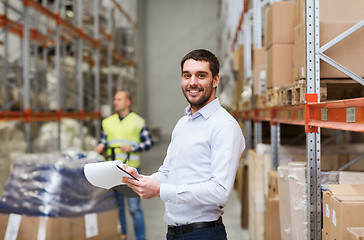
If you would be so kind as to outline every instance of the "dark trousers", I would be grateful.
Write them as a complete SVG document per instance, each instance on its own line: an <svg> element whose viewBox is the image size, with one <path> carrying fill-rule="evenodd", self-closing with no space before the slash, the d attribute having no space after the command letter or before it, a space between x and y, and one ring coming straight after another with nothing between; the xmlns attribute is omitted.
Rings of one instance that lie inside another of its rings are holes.
<svg viewBox="0 0 364 240"><path fill-rule="evenodd" d="M225 227L222 223L222 225L198 229L196 229L192 231L187 233L173 234L167 233L166 238L168 240L227 240L227 236L225 228Z"/></svg>

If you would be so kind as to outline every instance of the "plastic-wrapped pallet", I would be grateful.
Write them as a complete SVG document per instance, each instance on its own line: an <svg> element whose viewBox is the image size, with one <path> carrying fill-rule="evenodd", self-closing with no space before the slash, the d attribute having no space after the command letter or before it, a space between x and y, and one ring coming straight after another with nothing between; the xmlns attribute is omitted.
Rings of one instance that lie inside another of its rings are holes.
<svg viewBox="0 0 364 240"><path fill-rule="evenodd" d="M248 153L249 175L249 181L248 179L249 189L249 233L252 240L264 239L265 231L264 227L265 227L264 217L265 211L264 188L263 177L263 166L264 168L263 160L263 156L258 154L253 150L249 150Z"/></svg>
<svg viewBox="0 0 364 240"><path fill-rule="evenodd" d="M292 240L303 240L307 239L307 203L306 170L306 162L290 162L288 165L288 181L289 185L290 205L292 236Z"/></svg>
<svg viewBox="0 0 364 240"><path fill-rule="evenodd" d="M0 137L1 141L0 148L0 195L2 194L3 188L10 173L11 159L16 156L23 155L27 148L27 144L26 144L24 135L22 131L18 122L0 122Z"/></svg>
<svg viewBox="0 0 364 240"><path fill-rule="evenodd" d="M292 238L291 223L291 217L289 204L289 198L290 194L289 190L288 171L288 164L283 164L285 165L281 165L277 168L278 176L278 182L279 202L279 206L287 206L285 207L279 207L280 215L281 237L282 240L291 240Z"/></svg>
<svg viewBox="0 0 364 240"><path fill-rule="evenodd" d="M92 186L86 179L84 175L83 168L86 163L103 161L96 152L83 153L76 151L67 151L69 152L58 153L26 154L15 159L13 165L13 169L5 186L4 192L0 199L0 213L14 213L23 215L34 216L64 217L79 216L88 213L100 212L116 208L116 201L113 191L108 191Z"/></svg>
<svg viewBox="0 0 364 240"><path fill-rule="evenodd" d="M77 120L64 118L61 122L60 131L60 135L62 151L72 148L91 150L93 150L97 144L97 140L89 135L86 127L82 128L84 138L83 141L79 138L81 129L79 124ZM58 122L47 122L41 126L38 137L34 141L33 148L35 153L42 153L46 152L51 153L57 151L57 139L59 138L58 133Z"/></svg>

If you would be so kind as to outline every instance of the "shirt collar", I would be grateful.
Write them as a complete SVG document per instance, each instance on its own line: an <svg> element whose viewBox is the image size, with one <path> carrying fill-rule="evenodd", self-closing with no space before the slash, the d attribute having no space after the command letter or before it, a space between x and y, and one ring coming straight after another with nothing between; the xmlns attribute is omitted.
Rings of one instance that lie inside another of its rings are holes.
<svg viewBox="0 0 364 240"><path fill-rule="evenodd" d="M194 119L201 115L206 119L208 119L211 115L217 108L221 106L218 98L215 98L215 99L206 105L198 111L193 114L191 112L191 106L186 107L185 111L185 115L193 119Z"/></svg>
<svg viewBox="0 0 364 240"><path fill-rule="evenodd" d="M118 114L119 118L120 122L121 121L133 111L130 111L126 116L122 117L121 118L120 114Z"/></svg>

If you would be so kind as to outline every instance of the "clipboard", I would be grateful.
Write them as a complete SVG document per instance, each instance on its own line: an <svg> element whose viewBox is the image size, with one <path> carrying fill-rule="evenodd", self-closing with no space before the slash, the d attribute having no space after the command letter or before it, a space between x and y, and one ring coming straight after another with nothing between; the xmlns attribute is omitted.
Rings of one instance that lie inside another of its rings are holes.
<svg viewBox="0 0 364 240"><path fill-rule="evenodd" d="M109 190L109 189L113 189L120 192L126 196L131 198L140 197L133 190L129 188L126 184L122 183L122 177L129 177L135 179L137 179L120 167L123 163L119 160L115 160L113 161L107 161L92 163L85 164L84 169L84 173L86 178L92 185Z"/></svg>
<svg viewBox="0 0 364 240"><path fill-rule="evenodd" d="M117 167L118 168L130 177L134 179L135 180L139 181L139 179L138 179L129 173L121 167L118 165L116 165Z"/></svg>

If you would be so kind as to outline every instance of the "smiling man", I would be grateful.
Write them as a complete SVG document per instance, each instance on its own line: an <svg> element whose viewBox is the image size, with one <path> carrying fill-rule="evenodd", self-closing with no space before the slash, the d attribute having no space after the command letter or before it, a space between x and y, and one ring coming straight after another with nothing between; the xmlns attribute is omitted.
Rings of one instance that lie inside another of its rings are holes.
<svg viewBox="0 0 364 240"><path fill-rule="evenodd" d="M126 170L137 177L139 181L128 178L123 178L123 182L128 184L142 199L160 197L165 203L165 211L164 220L168 225L166 236L168 240L177 239L200 239L218 240L227 239L226 231L222 219L223 209L230 197L240 157L245 147L245 141L238 123L220 104L219 100L216 96L216 89L219 83L219 62L215 55L209 51L200 48L189 53L181 60L182 84L182 91L189 104L185 110L185 114L178 122L173 131L170 144L163 164L158 171L150 176L140 176L135 168L124 166Z"/></svg>

